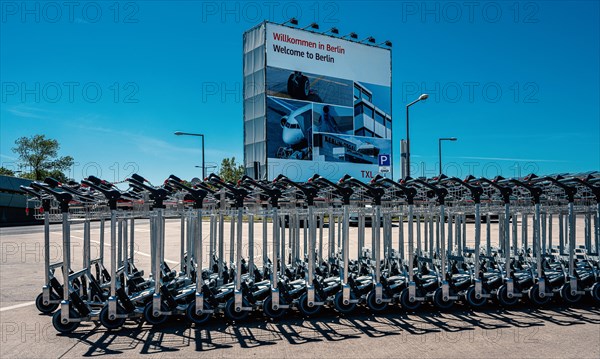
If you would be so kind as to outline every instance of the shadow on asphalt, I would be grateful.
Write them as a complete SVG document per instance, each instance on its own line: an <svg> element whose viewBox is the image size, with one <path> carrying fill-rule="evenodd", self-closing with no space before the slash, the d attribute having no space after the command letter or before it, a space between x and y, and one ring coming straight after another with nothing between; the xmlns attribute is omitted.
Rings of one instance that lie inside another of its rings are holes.
<svg viewBox="0 0 600 359"><path fill-rule="evenodd" d="M243 322L228 322L223 318L216 318L203 327L189 326L184 319L172 319L159 326L153 327L143 323L129 322L118 331L108 331L99 324L82 325L78 330L67 336L78 341L78 346L87 346L84 356L95 356L115 354L131 354L173 353L192 345L196 351L205 352L237 346L247 348L274 345L283 342L293 345L315 342L328 342L350 340L367 337L404 336L420 336L432 333L460 333L478 330L489 331L507 328L528 328L554 324L562 326L589 324L600 324L600 309L592 306L586 301L571 307L556 304L539 309L532 309L524 304L505 310L490 306L474 311L457 305L453 310L441 312L432 307L424 306L417 312L406 313L396 306L388 308L385 312L374 315L364 308L359 308L353 315L342 316L330 309L324 309L318 317L306 319L294 313L284 319L276 321L265 320L260 314L253 314Z"/></svg>

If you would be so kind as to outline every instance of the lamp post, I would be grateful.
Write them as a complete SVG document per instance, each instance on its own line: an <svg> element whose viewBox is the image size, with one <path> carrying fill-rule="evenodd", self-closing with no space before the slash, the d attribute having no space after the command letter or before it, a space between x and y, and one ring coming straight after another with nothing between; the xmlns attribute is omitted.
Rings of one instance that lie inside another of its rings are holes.
<svg viewBox="0 0 600 359"><path fill-rule="evenodd" d="M439 156L439 173L441 176L442 172L442 149L441 145L442 141L455 141L458 139L454 137L450 137L448 138L439 138L438 144Z"/></svg>
<svg viewBox="0 0 600 359"><path fill-rule="evenodd" d="M409 128L409 107L420 101L426 100L428 98L428 94L421 94L418 99L406 105L406 177L410 176L410 151Z"/></svg>
<svg viewBox="0 0 600 359"><path fill-rule="evenodd" d="M205 158L205 156L204 135L202 134L189 133L178 131L177 130L174 134L178 136L184 135L193 136L198 136L202 138L202 179L206 178Z"/></svg>
<svg viewBox="0 0 600 359"><path fill-rule="evenodd" d="M205 170L217 168L217 166L215 165L208 165L203 168L207 169ZM195 168L200 168L203 166L196 165Z"/></svg>

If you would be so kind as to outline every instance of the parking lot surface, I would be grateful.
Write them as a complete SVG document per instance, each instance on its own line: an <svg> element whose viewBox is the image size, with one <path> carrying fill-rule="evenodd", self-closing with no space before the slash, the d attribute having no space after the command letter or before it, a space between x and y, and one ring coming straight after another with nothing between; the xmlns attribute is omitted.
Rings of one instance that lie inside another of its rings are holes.
<svg viewBox="0 0 600 359"><path fill-rule="evenodd" d="M461 305L448 312L440 312L428 306L415 313L407 313L397 306L390 307L386 312L376 316L363 309L352 315L342 316L329 309L318 317L308 320L296 315L274 322L265 320L260 314L253 314L246 323L228 323L222 317L201 328L188 325L183 319L173 319L157 328L141 323L129 322L118 332L107 331L99 324L85 323L70 335L58 335L51 323L51 317L38 313L33 301L41 291L44 263L43 226L0 228L0 358L45 358L93 356L194 358L201 357L411 357L428 358L447 357L500 358L545 357L600 358L600 309L586 300L574 307L567 307L557 302L542 309L533 309L527 305L521 305L508 311L491 306L475 312ZM141 220L136 226L135 265L149 273L149 225ZM179 268L179 221L167 219L167 243L165 256L171 268ZM71 229L74 270L81 266L83 231L81 225L74 225ZM52 224L50 255L52 261L61 261L61 227ZM92 258L101 252L98 243L99 223L95 221L92 225ZM262 242L262 225L255 227L256 241ZM204 222L204 238L208 235L208 222ZM255 253L262 254L260 243L256 243ZM357 228L351 228L351 238L356 238ZM398 228L393 228L393 238L397 238ZM356 253L357 248L351 248L351 253ZM107 256L110 246L104 249Z"/></svg>

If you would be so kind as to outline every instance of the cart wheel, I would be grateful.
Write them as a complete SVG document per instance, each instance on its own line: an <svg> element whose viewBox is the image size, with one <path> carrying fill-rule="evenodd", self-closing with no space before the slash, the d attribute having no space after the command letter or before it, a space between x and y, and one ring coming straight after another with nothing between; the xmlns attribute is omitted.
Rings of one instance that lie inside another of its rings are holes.
<svg viewBox="0 0 600 359"><path fill-rule="evenodd" d="M442 288L441 287L437 289L436 290L434 294L433 301L436 306L437 307L442 310L446 310L451 308L454 304L454 300L448 299L450 300L444 301Z"/></svg>
<svg viewBox="0 0 600 359"><path fill-rule="evenodd" d="M566 302L570 304L574 304L580 301L582 297L583 296L579 294L573 295L571 293L571 285L568 281L561 287L560 291L560 295L562 299Z"/></svg>
<svg viewBox="0 0 600 359"><path fill-rule="evenodd" d="M79 327L80 322L70 322L66 324L62 323L61 318L61 310L57 310L54 314L52 318L52 323L55 329L59 332L65 334L72 332ZM79 317L78 313L71 309L70 308L69 314L69 318L77 318Z"/></svg>
<svg viewBox="0 0 600 359"><path fill-rule="evenodd" d="M547 304L551 299L551 297L546 295L547 296L541 297L540 295L539 284L536 284L530 288L528 292L529 300L530 298L531 302L538 306L541 306Z"/></svg>
<svg viewBox="0 0 600 359"><path fill-rule="evenodd" d="M486 298L482 297L478 299L477 300L476 295L475 286L473 285L468 288L468 289L466 293L466 299L470 306L475 307L473 308L478 308L486 304L487 300ZM482 287L482 292L480 293L484 294L485 293Z"/></svg>
<svg viewBox="0 0 600 359"><path fill-rule="evenodd" d="M285 315L287 311L288 310L280 308L276 310L275 311L272 307L272 299L271 295L270 295L265 298L265 299L263 303L263 312L266 317L273 319L278 319ZM286 304L281 295L279 297L279 303L282 304Z"/></svg>
<svg viewBox="0 0 600 359"><path fill-rule="evenodd" d="M337 311L344 314L348 314L352 312L356 309L356 303L351 303L347 304L347 305L343 303L343 295L342 291L340 291L335 295L334 300L334 306ZM350 292L350 299L355 299L354 293Z"/></svg>
<svg viewBox="0 0 600 359"><path fill-rule="evenodd" d="M400 299L400 303L403 309L407 310L408 311L413 311L417 310L420 306L421 302L416 300L412 302L410 300L409 288L406 288L401 291Z"/></svg>
<svg viewBox="0 0 600 359"><path fill-rule="evenodd" d="M306 292L300 296L300 297L298 301L298 308L301 313L305 316L308 317L313 316L319 313L321 309L321 305L315 305L311 307L308 306L308 301ZM314 298L315 302L320 302L321 300L317 294L315 294Z"/></svg>
<svg viewBox="0 0 600 359"><path fill-rule="evenodd" d="M196 305L194 301L187 307L186 314L186 318L188 321L197 325L202 325L206 323L211 317L211 313L207 313L203 312L199 314L196 314ZM209 303L203 302L203 310L211 310Z"/></svg>
<svg viewBox="0 0 600 359"><path fill-rule="evenodd" d="M58 307L60 303L51 303L47 305L46 306L43 302L43 293L40 293L36 298L35 302L36 306L36 307L41 313L46 314L50 314L55 311ZM56 300L60 299L56 294L52 293L50 293L50 299L52 300Z"/></svg>
<svg viewBox="0 0 600 359"><path fill-rule="evenodd" d="M372 290L367 296L366 300L368 306L371 311L376 312L381 312L387 309L389 303L387 302L382 302L378 304L376 301L376 295L374 290ZM382 299L386 299L384 294L382 292Z"/></svg>
<svg viewBox="0 0 600 359"><path fill-rule="evenodd" d="M148 302L144 308L143 314L145 321L152 325L159 325L163 323L167 320L167 316L165 315L160 314L159 316L154 316L153 309L153 304L151 300L150 302ZM165 305L163 304L162 303L161 307Z"/></svg>
<svg viewBox="0 0 600 359"><path fill-rule="evenodd" d="M114 330L119 328L123 326L125 322L125 318L121 318L109 319L109 312L108 305L105 305L100 312L99 317L101 323L106 329L110 330ZM125 310L119 305L117 307L117 314L125 314Z"/></svg>
<svg viewBox="0 0 600 359"><path fill-rule="evenodd" d="M241 321L247 318L249 314L249 312L244 310L239 311L241 312L236 312L235 307L235 300L234 298L230 298L227 302L225 306L224 311L225 316L231 320L236 321ZM242 299L242 306L248 308L249 304L246 299Z"/></svg>
<svg viewBox="0 0 600 359"><path fill-rule="evenodd" d="M514 296L510 299L507 295L508 291L506 285L503 285L499 287L497 294L497 298L500 304L505 307L508 307L516 305L518 303L519 299L518 297Z"/></svg>
<svg viewBox="0 0 600 359"><path fill-rule="evenodd" d="M592 297L596 302L596 303L600 303L600 282L596 282L592 287L592 289L590 293Z"/></svg>

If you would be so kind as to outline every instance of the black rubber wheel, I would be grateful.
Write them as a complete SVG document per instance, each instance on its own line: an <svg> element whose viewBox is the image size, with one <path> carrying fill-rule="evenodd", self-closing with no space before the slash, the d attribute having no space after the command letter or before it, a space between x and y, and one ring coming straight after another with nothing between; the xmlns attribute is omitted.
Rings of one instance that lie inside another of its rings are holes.
<svg viewBox="0 0 600 359"><path fill-rule="evenodd" d="M263 303L263 312L266 317L273 319L278 319L282 317L286 314L287 310L288 309L284 309L280 308L276 310L275 311L272 307L272 299L271 295L270 295L265 298L265 299ZM280 294L279 299L279 304L286 304Z"/></svg>
<svg viewBox="0 0 600 359"><path fill-rule="evenodd" d="M187 307L186 314L186 318L188 321L197 325L202 325L211 319L211 313L207 313L203 312L199 314L196 314L196 305L194 301ZM211 310L209 303L203 302L203 310Z"/></svg>
<svg viewBox="0 0 600 359"><path fill-rule="evenodd" d="M478 299L477 300L476 295L475 286L473 285L468 288L468 289L465 296L467 301L471 307L478 308L486 304L487 300L487 298L482 297ZM483 287L481 293L485 294Z"/></svg>
<svg viewBox="0 0 600 359"><path fill-rule="evenodd" d="M551 297L547 295L543 297L540 296L539 284L536 284L530 288L528 292L529 299L530 299L532 303L538 306L541 306L547 304L551 299Z"/></svg>
<svg viewBox="0 0 600 359"><path fill-rule="evenodd" d="M287 85L287 90L288 94L291 98L300 99L306 99L310 93L310 80L305 75L299 74L291 74L288 78Z"/></svg>
<svg viewBox="0 0 600 359"><path fill-rule="evenodd" d="M580 301L583 295L579 294L573 295L571 293L571 286L570 282L566 282L561 288L560 291L560 295L563 300L567 303L570 304L574 304Z"/></svg>
<svg viewBox="0 0 600 359"><path fill-rule="evenodd" d="M297 91L296 90L296 85L294 81L294 74L290 74L288 78L287 85L287 92L290 97L294 98L298 97L296 95Z"/></svg>
<svg viewBox="0 0 600 359"><path fill-rule="evenodd" d="M235 309L235 300L232 296L227 302L225 306L224 313L227 318L234 321L240 321L244 320L248 317L249 313L249 311L241 310L240 312L236 312ZM248 307L249 303L244 299L242 301L242 307Z"/></svg>
<svg viewBox="0 0 600 359"><path fill-rule="evenodd" d="M513 306L517 304L519 300L519 298L515 296L511 298L508 297L507 294L508 293L506 285L501 285L503 286L500 286L496 295L498 301L502 306L507 307Z"/></svg>
<svg viewBox="0 0 600 359"><path fill-rule="evenodd" d="M298 81L298 97L301 99L306 99L308 96L310 92L310 82L307 76L301 75L299 80Z"/></svg>
<svg viewBox="0 0 600 359"><path fill-rule="evenodd" d="M401 291L400 298L400 303L403 309L413 311L417 310L420 306L421 302L416 300L412 302L410 300L409 290L410 289L406 288Z"/></svg>
<svg viewBox="0 0 600 359"><path fill-rule="evenodd" d="M60 303L51 303L47 305L46 306L43 302L43 293L40 293L36 298L35 302L36 306L36 307L41 313L46 314L50 314L55 311L58 307ZM50 293L50 299L52 300L56 300L60 299L56 294L52 293Z"/></svg>
<svg viewBox="0 0 600 359"><path fill-rule="evenodd" d="M154 316L153 309L153 304L152 299L144 308L143 314L145 321L152 325L159 325L163 323L167 320L167 316L165 315Z"/></svg>
<svg viewBox="0 0 600 359"><path fill-rule="evenodd" d="M108 305L105 305L100 312L99 317L101 323L106 329L110 330L114 330L118 329L123 326L125 322L125 318L116 318L111 320L109 317L109 310ZM125 310L119 305L117 307L117 314L124 314Z"/></svg>
<svg viewBox="0 0 600 359"><path fill-rule="evenodd" d="M315 305L311 307L308 306L308 302L307 293L303 293L300 297L298 301L298 308L299 310L304 316L308 317L313 316L317 314L321 311L321 306L319 305ZM314 300L315 302L319 302L321 301L318 295L316 294L315 293Z"/></svg>
<svg viewBox="0 0 600 359"><path fill-rule="evenodd" d="M61 318L61 310L57 310L54 314L52 318L52 323L55 329L59 332L65 334L72 332L79 327L80 322L70 322L66 324L62 323ZM72 308L69 312L69 318L77 318L80 316Z"/></svg>
<svg viewBox="0 0 600 359"><path fill-rule="evenodd" d="M448 299L450 300L444 301L443 298L443 292L441 287L437 289L436 288L433 299L435 306L442 310L446 310L451 308L454 304L454 300Z"/></svg>
<svg viewBox="0 0 600 359"><path fill-rule="evenodd" d="M343 295L342 291L340 291L335 295L333 303L336 310L337 311L343 314L349 314L353 312L356 308L357 307L356 303L351 302L347 305L343 303ZM350 298L348 299L355 299L354 293L350 292Z"/></svg>
<svg viewBox="0 0 600 359"><path fill-rule="evenodd" d="M372 290L367 296L366 300L368 306L371 311L376 312L381 312L387 309L389 303L387 302L382 301L379 305L376 301L376 295L375 290ZM382 299L386 299L384 294L382 292Z"/></svg>
<svg viewBox="0 0 600 359"><path fill-rule="evenodd" d="M600 304L600 282L596 282L592 287L592 289L590 293L592 297L596 302Z"/></svg>

